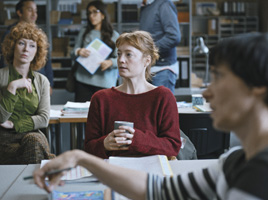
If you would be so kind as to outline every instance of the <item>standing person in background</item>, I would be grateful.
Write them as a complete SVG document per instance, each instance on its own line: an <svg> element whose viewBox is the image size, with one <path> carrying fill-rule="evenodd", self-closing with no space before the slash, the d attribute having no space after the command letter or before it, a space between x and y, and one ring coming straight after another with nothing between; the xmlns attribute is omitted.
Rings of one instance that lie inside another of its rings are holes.
<svg viewBox="0 0 268 200"><path fill-rule="evenodd" d="M4 34L1 39L1 45L3 42L5 37L15 25L17 25L18 22L25 22L32 23L36 23L37 17L37 7L34 1L35 0L20 0L16 5L16 14L18 15L19 19L19 21L9 26ZM53 73L51 61L48 57L46 64L39 72L41 73L47 77L50 83L50 96L52 93L52 89L54 84L53 79ZM0 68L2 68L6 66L3 55L2 56L1 47L0 49L0 56L1 54L0 63Z"/></svg>
<svg viewBox="0 0 268 200"><path fill-rule="evenodd" d="M155 73L152 79L152 84L158 86L162 85L170 89L174 93L175 86L178 75L179 68L177 59L176 46L179 44L181 37L177 15L177 10L174 4L171 0L143 0L143 4L141 8L140 19L140 29L149 32L152 36L156 45L159 49L160 58L156 63L151 69L151 73Z"/></svg>
<svg viewBox="0 0 268 200"><path fill-rule="evenodd" d="M47 139L40 129L48 127L50 107L49 82L45 76L35 71L40 69L45 66L48 46L47 38L44 32L32 23L20 22L11 29L10 33L6 36L2 46L3 55L8 66L0 69L0 157L0 164L30 164L39 163L44 159L49 159L55 157L50 151Z"/></svg>
<svg viewBox="0 0 268 200"><path fill-rule="evenodd" d="M73 55L78 56L86 57L90 56L90 51L86 49L86 48L90 42L97 38L101 39L101 40L114 50L107 59L101 63L99 69L92 75L84 68L79 65L75 73L76 82L75 89L75 101L80 102L90 101L93 94L98 90L106 88L110 88L116 85L118 74L116 60L117 55L115 46L115 42L119 35L115 30L113 30L112 26L108 20L106 5L101 1L91 1L87 6L87 17L88 23L87 27L83 28L80 32L77 39L76 38L75 46L73 51Z"/></svg>

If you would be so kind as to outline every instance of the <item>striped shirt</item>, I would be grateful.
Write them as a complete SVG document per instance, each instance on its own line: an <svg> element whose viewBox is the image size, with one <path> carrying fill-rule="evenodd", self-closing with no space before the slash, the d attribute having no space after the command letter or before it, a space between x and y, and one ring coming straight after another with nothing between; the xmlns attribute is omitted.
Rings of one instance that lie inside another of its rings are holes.
<svg viewBox="0 0 268 200"><path fill-rule="evenodd" d="M245 153L241 147L235 147L221 156L216 163L204 169L198 169L193 172L178 175L171 177L162 177L148 173L147 188L147 199L150 200L197 199L205 200L208 199L236 200L240 199L247 200L268 199L268 147L249 160L245 160Z"/></svg>

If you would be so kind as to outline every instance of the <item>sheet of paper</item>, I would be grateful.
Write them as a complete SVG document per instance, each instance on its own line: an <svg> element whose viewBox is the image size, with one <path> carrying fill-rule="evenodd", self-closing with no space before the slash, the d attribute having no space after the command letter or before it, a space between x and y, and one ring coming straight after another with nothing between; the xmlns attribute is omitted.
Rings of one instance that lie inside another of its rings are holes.
<svg viewBox="0 0 268 200"><path fill-rule="evenodd" d="M50 112L50 118L59 118L61 115L61 111L59 110L55 110L51 109Z"/></svg>
<svg viewBox="0 0 268 200"><path fill-rule="evenodd" d="M77 166L77 167L71 170L67 171L65 175L62 178L62 180L71 181L78 180L84 178L93 177L92 173L87 170L86 168L79 166ZM51 160L42 160L41 163L40 168L42 168L46 163L50 161ZM94 181L98 180L94 177L93 179L90 179L90 181Z"/></svg>
<svg viewBox="0 0 268 200"><path fill-rule="evenodd" d="M86 70L92 74L94 74L99 67L101 63L102 62L107 58L112 51L112 49L102 41L101 40L96 38L96 39L91 42L86 48L87 49L90 51L90 56L88 57L83 57L79 56L77 59L77 63L78 61Z"/></svg>
<svg viewBox="0 0 268 200"><path fill-rule="evenodd" d="M109 163L123 167L152 173L164 176L171 176L173 175L172 170L170 166L166 156L162 155L152 155L154 156L136 157L109 157Z"/></svg>
<svg viewBox="0 0 268 200"><path fill-rule="evenodd" d="M90 104L90 101L84 102L73 102L67 101L67 102L64 106L64 108L89 108Z"/></svg>

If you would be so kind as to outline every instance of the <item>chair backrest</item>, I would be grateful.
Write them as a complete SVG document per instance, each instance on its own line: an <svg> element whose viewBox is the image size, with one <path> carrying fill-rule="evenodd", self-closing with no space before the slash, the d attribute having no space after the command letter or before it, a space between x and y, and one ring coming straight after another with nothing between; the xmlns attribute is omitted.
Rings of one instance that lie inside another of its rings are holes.
<svg viewBox="0 0 268 200"><path fill-rule="evenodd" d="M177 154L177 159L180 160L190 160L197 159L197 153L196 149L194 145L191 141L188 136L186 136L182 130L180 130L180 134L182 143L183 143L178 155Z"/></svg>

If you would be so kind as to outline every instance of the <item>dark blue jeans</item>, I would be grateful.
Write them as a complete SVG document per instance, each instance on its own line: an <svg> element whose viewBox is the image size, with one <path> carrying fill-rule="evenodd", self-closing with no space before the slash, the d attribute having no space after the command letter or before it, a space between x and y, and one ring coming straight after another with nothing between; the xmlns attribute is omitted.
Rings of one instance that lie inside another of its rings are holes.
<svg viewBox="0 0 268 200"><path fill-rule="evenodd" d="M157 72L152 78L152 84L156 86L164 86L170 89L173 94L174 94L175 87L177 76L176 74L169 70L164 70Z"/></svg>

